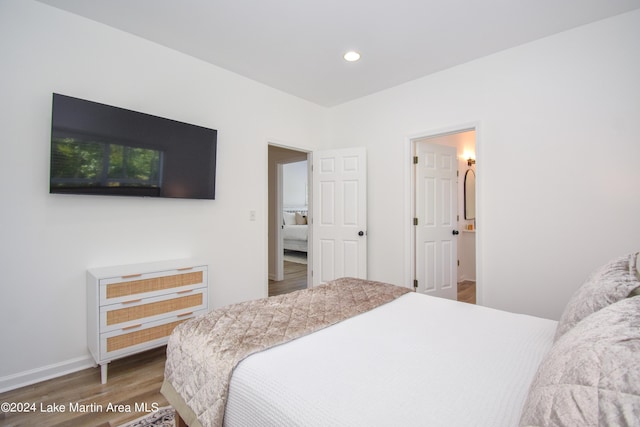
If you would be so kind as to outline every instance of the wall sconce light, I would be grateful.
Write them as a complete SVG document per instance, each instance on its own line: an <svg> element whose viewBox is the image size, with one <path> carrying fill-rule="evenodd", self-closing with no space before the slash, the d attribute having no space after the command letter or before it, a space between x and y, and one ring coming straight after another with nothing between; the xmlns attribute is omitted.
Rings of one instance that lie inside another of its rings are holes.
<svg viewBox="0 0 640 427"><path fill-rule="evenodd" d="M466 159L468 166L470 167L475 164L476 164L475 153L471 150L469 150L465 149L463 154L462 159Z"/></svg>

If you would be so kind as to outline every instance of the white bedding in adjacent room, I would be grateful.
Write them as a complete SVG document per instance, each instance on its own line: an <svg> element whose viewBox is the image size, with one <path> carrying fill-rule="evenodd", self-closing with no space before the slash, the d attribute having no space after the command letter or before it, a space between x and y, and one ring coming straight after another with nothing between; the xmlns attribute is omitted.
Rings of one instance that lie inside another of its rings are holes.
<svg viewBox="0 0 640 427"><path fill-rule="evenodd" d="M532 379L543 357L551 347L557 322L418 294L410 292L394 301L323 330L251 356L237 365L231 382L225 417L225 426L257 425L272 426L512 426L516 425Z"/></svg>
<svg viewBox="0 0 640 427"><path fill-rule="evenodd" d="M307 241L308 237L308 225L304 224L305 225L283 225L283 239L288 240L292 240Z"/></svg>

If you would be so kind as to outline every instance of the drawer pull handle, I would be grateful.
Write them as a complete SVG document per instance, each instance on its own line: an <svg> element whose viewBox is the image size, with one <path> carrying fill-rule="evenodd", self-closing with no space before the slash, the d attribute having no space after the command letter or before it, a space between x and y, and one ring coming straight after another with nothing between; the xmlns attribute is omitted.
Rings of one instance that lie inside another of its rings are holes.
<svg viewBox="0 0 640 427"><path fill-rule="evenodd" d="M127 279L131 278L138 277L142 276L142 274L133 274L129 275L121 276L122 279Z"/></svg>
<svg viewBox="0 0 640 427"><path fill-rule="evenodd" d="M125 302L122 302L122 304L130 304L142 301L142 299L138 299L134 300L130 300Z"/></svg>
<svg viewBox="0 0 640 427"><path fill-rule="evenodd" d="M122 328L123 331L129 330L140 327L141 326L143 325L141 324L136 324L138 325L134 325Z"/></svg>
<svg viewBox="0 0 640 427"><path fill-rule="evenodd" d="M184 294L193 292L193 290L191 289L187 290L185 290L177 292L177 294Z"/></svg>
<svg viewBox="0 0 640 427"><path fill-rule="evenodd" d="M195 267L185 267L181 268L178 268L177 271L185 271L193 269Z"/></svg>
<svg viewBox="0 0 640 427"><path fill-rule="evenodd" d="M193 314L193 312L188 312L186 313L182 313L184 314L177 315L177 317L183 317L188 316Z"/></svg>

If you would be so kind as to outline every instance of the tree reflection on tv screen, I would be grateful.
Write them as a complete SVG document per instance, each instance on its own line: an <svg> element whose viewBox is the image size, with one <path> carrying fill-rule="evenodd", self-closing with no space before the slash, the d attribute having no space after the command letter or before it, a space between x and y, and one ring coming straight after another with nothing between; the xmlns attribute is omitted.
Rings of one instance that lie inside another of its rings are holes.
<svg viewBox="0 0 640 427"><path fill-rule="evenodd" d="M94 141L86 141L76 138L67 137L52 140L51 185L65 187L73 186L82 187L114 187L118 186L141 187L159 187L161 181L162 163L162 151Z"/></svg>

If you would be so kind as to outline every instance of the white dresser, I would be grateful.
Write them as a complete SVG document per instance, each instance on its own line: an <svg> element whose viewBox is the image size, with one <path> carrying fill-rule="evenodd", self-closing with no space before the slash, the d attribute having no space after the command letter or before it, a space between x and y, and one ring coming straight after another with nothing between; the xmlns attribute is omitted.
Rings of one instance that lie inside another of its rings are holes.
<svg viewBox="0 0 640 427"><path fill-rule="evenodd" d="M87 273L88 347L97 364L101 365L101 380L103 384L107 382L107 365L113 360L166 344L169 336L176 326L186 320L208 311L208 266L193 259L184 259L159 262L89 269Z"/></svg>

